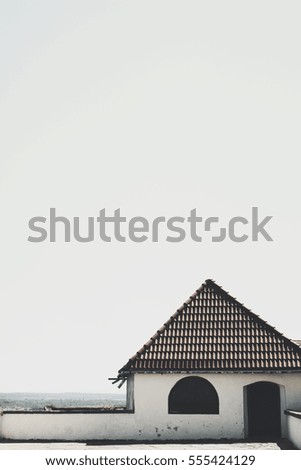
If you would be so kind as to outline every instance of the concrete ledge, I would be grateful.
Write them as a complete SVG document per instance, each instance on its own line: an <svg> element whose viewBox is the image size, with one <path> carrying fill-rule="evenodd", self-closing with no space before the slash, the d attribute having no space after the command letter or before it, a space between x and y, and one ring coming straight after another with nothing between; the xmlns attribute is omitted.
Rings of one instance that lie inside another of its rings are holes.
<svg viewBox="0 0 301 470"><path fill-rule="evenodd" d="M85 409L75 408L70 409L58 409L36 410L2 410L0 414L3 415L10 415L15 414L19 415L28 414L32 415L39 414L133 414L135 410L117 410L90 408Z"/></svg>
<svg viewBox="0 0 301 470"><path fill-rule="evenodd" d="M285 410L285 412L283 412L287 415L292 416L298 419L301 419L301 411L295 411L289 410Z"/></svg>

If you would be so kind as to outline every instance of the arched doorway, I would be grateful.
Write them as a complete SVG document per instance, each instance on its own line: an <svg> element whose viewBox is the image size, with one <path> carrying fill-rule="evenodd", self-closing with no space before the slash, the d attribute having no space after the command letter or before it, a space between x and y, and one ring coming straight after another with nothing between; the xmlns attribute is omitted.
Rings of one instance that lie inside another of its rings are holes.
<svg viewBox="0 0 301 470"><path fill-rule="evenodd" d="M280 390L278 385L274 383L265 381L261 381L248 385L246 388L247 415L248 423L248 438L274 438L281 437L280 397Z"/></svg>
<svg viewBox="0 0 301 470"><path fill-rule="evenodd" d="M168 399L168 410L169 414L219 414L219 400L218 395L213 385L206 379L198 377L187 377L189 378L184 378L178 381L171 390Z"/></svg>

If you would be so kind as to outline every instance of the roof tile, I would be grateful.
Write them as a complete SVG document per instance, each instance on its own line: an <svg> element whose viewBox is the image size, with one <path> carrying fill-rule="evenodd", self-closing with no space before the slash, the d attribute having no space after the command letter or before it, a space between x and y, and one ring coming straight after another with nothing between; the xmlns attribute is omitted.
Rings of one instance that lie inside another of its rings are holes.
<svg viewBox="0 0 301 470"><path fill-rule="evenodd" d="M136 371L166 371L233 371L237 370L246 371L301 370L301 349L298 343L288 339L226 292L212 280L207 280L177 311L128 362L119 372L121 376Z"/></svg>

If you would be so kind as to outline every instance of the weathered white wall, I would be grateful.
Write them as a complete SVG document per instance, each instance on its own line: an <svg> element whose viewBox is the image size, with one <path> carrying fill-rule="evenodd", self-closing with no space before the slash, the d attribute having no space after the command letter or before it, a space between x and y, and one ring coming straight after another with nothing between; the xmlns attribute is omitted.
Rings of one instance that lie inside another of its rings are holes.
<svg viewBox="0 0 301 470"><path fill-rule="evenodd" d="M301 373L258 374L230 373L224 374L212 373L197 375L210 381L218 393L220 405L220 415L168 415L168 396L171 389L177 381L187 376L184 374L135 374L135 413L144 417L143 421L148 423L147 429L142 429L141 436L146 439L185 439L220 438L239 439L247 437L245 422L244 395L246 386L257 381L267 380L276 383L280 386L281 404L282 432L283 436L287 435L286 424L286 417L283 410L301 408Z"/></svg>
<svg viewBox="0 0 301 470"><path fill-rule="evenodd" d="M99 414L95 413L91 414L56 414L52 413L42 414L33 413L29 414L19 414L5 414L0 417L1 425L0 424L1 437L6 439L21 440L35 440L39 439L44 440L79 440L110 439L114 440L119 439L132 439L136 428L134 414L118 414L112 413Z"/></svg>
<svg viewBox="0 0 301 470"><path fill-rule="evenodd" d="M294 416L290 415L287 416L287 421L288 439L299 449L301 449L301 414L298 418Z"/></svg>
<svg viewBox="0 0 301 470"><path fill-rule="evenodd" d="M133 399L134 413L51 414L5 414L0 417L0 434L2 438L13 439L85 440L98 439L127 439L148 440L173 439L171 440L217 438L240 439L247 437L245 429L244 392L245 386L258 381L266 380L276 383L280 386L281 396L282 434L287 436L287 417L283 411L287 409L301 409L301 374L297 373L269 374L231 374L210 373L197 375L210 381L216 389L219 396L220 410L219 415L190 415L168 414L168 396L171 389L178 380L187 376L186 374L136 374L134 378L134 395Z"/></svg>

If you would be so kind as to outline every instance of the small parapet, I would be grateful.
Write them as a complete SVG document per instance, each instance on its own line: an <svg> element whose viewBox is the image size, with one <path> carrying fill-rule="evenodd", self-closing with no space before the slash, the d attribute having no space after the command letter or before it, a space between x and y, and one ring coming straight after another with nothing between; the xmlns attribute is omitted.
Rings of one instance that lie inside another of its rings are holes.
<svg viewBox="0 0 301 470"><path fill-rule="evenodd" d="M299 410L286 410L285 413L287 416L287 425L288 437L291 442L299 449L301 449L301 411Z"/></svg>

